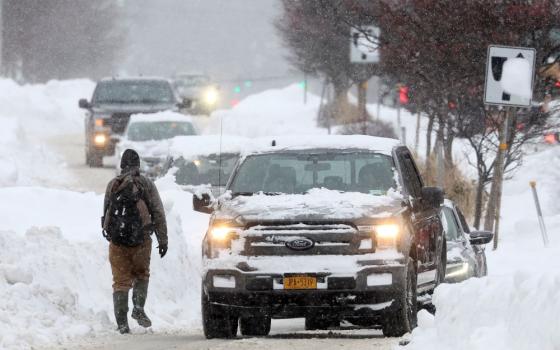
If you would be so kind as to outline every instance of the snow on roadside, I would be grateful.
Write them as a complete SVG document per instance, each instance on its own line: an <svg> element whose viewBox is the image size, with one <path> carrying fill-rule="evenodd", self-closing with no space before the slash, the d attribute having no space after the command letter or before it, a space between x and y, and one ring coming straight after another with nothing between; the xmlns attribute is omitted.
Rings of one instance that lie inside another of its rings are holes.
<svg viewBox="0 0 560 350"><path fill-rule="evenodd" d="M225 134L254 137L283 134L287 135L302 134L327 134L327 129L317 127L316 118L321 98L312 94L308 94L307 104L303 104L302 89L295 84L282 89L272 89L247 97L230 110L220 110L213 113L204 130L206 134L220 134L220 123L223 122L223 130Z"/></svg>
<svg viewBox="0 0 560 350"><path fill-rule="evenodd" d="M110 266L108 260L108 244L101 235L99 225L103 196L59 190L28 187L0 189L1 210L7 210L10 219L0 224L0 319L0 348L27 349L62 343L76 337L101 337L114 331ZM208 215L191 212L192 196L169 184L163 183L159 185L168 219L170 248L166 257L162 260L157 253L157 242L153 243L149 298L146 309L154 322L153 331L165 331L195 329L200 327L199 293L200 289L201 253L200 244L207 225ZM131 320L131 325L136 333L144 331ZM10 209L9 203L17 204Z"/></svg>
<svg viewBox="0 0 560 350"><path fill-rule="evenodd" d="M560 348L560 318L560 300L558 296L560 285L560 208L557 203L558 187L557 163L560 159L560 148L551 148L542 152L527 156L524 165L512 180L505 182L504 191L500 246L496 252L487 250L489 271L489 276L481 279L472 279L456 285L443 285L437 288L433 299L438 311L434 317L424 314L420 315L420 325L412 334L412 341L405 349L469 349L530 349L553 350ZM536 180L551 243L548 248L544 248L540 233L532 196L529 186L530 180Z"/></svg>
<svg viewBox="0 0 560 350"><path fill-rule="evenodd" d="M64 167L63 161L46 146L46 139L60 135L80 132L83 128L83 111L79 110L77 102L80 97L89 97L93 88L93 84L90 80L52 81L46 84L30 85L19 85L11 80L1 79L0 84L0 138L0 187L22 185L26 186L39 184L58 185L65 183L68 179L67 174L60 169Z"/></svg>

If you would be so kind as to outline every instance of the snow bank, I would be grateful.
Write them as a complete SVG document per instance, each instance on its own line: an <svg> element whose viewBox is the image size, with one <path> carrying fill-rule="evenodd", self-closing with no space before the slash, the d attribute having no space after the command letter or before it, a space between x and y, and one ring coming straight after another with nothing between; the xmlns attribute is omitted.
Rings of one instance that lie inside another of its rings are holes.
<svg viewBox="0 0 560 350"><path fill-rule="evenodd" d="M438 311L434 317L424 314L419 317L424 321L412 334L412 341L405 349L538 349L560 349L560 318L560 300L558 296L560 287L560 207L557 203L557 166L549 166L560 161L560 148L553 148L537 154L527 156L524 167L517 173L515 179L505 182L504 191L500 247L496 252L488 251L489 276L481 279L472 279L456 285L443 285L437 288L433 299ZM544 248L529 186L529 180L536 180L551 243L548 248Z"/></svg>
<svg viewBox="0 0 560 350"><path fill-rule="evenodd" d="M62 161L45 146L45 140L60 135L81 132L83 128L83 111L79 110L77 102L80 97L89 97L93 88L93 82L86 80L62 81L52 81L46 84L21 86L10 80L2 79L0 83L0 146L0 187L18 185L32 185L40 183L61 184L67 180L64 173L60 171Z"/></svg>
<svg viewBox="0 0 560 350"><path fill-rule="evenodd" d="M220 133L220 124L222 119L224 133L249 137L283 134L289 135L298 134L328 134L326 129L317 127L316 118L320 100L319 96L308 94L307 104L303 104L303 93L296 83L285 88L269 90L247 97L230 110L220 110L213 113L206 128L206 133L215 134Z"/></svg>
<svg viewBox="0 0 560 350"><path fill-rule="evenodd" d="M81 336L102 337L114 330L110 266L108 260L108 244L102 237L99 228L99 220L103 197L90 193L83 194L75 192L34 188L9 188L0 190L0 210L5 214L0 225L0 330L0 348L19 349L37 348L47 344L51 345ZM152 254L152 275L148 301L146 309L154 322L154 331L196 329L200 327L199 295L200 291L201 255L200 249L201 241L209 216L191 211L192 196L169 183L165 183L160 186L168 220L170 249L164 260L157 255L156 242ZM131 319L132 333L144 332Z"/></svg>

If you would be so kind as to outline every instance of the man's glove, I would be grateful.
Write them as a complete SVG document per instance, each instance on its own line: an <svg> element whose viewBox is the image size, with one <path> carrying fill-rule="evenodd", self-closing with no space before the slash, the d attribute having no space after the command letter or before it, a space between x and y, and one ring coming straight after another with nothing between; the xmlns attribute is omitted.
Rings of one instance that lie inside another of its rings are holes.
<svg viewBox="0 0 560 350"><path fill-rule="evenodd" d="M159 250L160 257L163 258L166 254L168 249L168 245L166 244L159 244L158 248Z"/></svg>

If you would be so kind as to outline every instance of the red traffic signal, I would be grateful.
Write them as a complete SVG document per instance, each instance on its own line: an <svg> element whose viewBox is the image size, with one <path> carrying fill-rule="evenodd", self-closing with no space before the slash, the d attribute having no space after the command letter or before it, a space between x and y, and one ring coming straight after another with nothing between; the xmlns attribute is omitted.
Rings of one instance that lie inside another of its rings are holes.
<svg viewBox="0 0 560 350"><path fill-rule="evenodd" d="M406 86L400 86L399 89L399 100L400 104L404 105L409 103L409 88Z"/></svg>

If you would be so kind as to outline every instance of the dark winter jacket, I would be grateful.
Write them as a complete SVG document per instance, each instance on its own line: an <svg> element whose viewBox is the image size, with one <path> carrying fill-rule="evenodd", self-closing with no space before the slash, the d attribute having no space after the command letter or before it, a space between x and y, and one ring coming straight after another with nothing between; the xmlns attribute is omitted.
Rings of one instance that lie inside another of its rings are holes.
<svg viewBox="0 0 560 350"><path fill-rule="evenodd" d="M107 187L104 202L103 214L106 214L111 196L111 192L116 181L120 181L127 175L131 174L135 177L143 192L143 198L146 203L155 230L157 235L158 243L161 245L167 245L168 243L167 227L165 213L159 193L154 183L149 179L140 174L138 166L122 170L122 174L110 181Z"/></svg>

